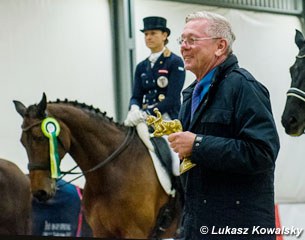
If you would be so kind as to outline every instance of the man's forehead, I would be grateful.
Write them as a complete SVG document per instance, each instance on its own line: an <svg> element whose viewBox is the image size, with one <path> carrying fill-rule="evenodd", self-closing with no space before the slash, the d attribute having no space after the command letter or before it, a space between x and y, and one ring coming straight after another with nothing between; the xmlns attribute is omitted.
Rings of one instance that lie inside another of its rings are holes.
<svg viewBox="0 0 305 240"><path fill-rule="evenodd" d="M187 26L196 26L200 25L198 26L203 26L208 24L208 20L203 18L195 18L197 19L192 19L187 22L186 25Z"/></svg>
<svg viewBox="0 0 305 240"><path fill-rule="evenodd" d="M200 34L204 33L205 28L207 25L207 21L204 19L193 19L191 20L185 24L183 31L183 34Z"/></svg>

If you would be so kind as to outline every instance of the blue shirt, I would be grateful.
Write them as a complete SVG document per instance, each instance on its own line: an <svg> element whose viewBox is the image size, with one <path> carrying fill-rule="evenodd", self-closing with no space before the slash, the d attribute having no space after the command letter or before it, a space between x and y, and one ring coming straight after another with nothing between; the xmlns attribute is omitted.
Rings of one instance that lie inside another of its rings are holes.
<svg viewBox="0 0 305 240"><path fill-rule="evenodd" d="M198 84L202 85L203 87L203 88L200 95L200 103L208 91L210 87L212 79L217 68L216 66L215 68L214 68L199 81Z"/></svg>

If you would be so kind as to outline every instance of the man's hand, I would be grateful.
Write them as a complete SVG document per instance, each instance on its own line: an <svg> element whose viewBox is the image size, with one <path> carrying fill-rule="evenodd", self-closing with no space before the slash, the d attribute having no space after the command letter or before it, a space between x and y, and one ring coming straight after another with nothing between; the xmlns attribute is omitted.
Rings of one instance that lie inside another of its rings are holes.
<svg viewBox="0 0 305 240"><path fill-rule="evenodd" d="M187 131L185 132L181 132L173 133L168 136L168 141L170 142L170 146L174 151L178 153L180 159L182 160L183 158L191 156L192 152L193 145L195 140L196 134L195 134L191 132Z"/></svg>
<svg viewBox="0 0 305 240"><path fill-rule="evenodd" d="M124 121L124 125L127 126L135 126L142 122L144 122L145 118L144 113L142 110L140 110L139 106L135 105L132 105L129 112L128 112L126 120Z"/></svg>

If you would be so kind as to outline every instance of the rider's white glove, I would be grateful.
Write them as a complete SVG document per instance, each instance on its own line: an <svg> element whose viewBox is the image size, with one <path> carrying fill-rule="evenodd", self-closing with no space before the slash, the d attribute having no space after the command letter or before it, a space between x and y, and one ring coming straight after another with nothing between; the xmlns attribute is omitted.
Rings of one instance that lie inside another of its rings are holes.
<svg viewBox="0 0 305 240"><path fill-rule="evenodd" d="M142 110L140 110L139 106L135 105L132 105L127 115L127 117L125 121L124 120L124 125L127 126L137 126L140 122L144 122L145 118L144 113Z"/></svg>

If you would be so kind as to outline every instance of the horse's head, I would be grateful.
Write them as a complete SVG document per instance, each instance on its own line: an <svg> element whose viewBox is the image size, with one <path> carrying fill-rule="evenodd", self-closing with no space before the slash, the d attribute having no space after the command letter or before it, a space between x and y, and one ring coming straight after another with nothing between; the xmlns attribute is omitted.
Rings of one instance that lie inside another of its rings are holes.
<svg viewBox="0 0 305 240"><path fill-rule="evenodd" d="M282 117L282 124L285 129L286 133L292 136L299 136L304 133L305 125L305 41L303 35L300 31L296 30L295 42L299 49L299 52L294 63L290 68L290 72L292 81L291 80L291 85L287 93L287 98L285 108Z"/></svg>
<svg viewBox="0 0 305 240"><path fill-rule="evenodd" d="M31 183L31 190L34 197L41 201L47 200L55 195L56 187L56 178L52 177L52 173L51 169L52 163L50 160L52 155L50 153L56 154L59 161L61 160L70 147L70 141L67 127L63 123L58 120L60 127L60 132L57 132L59 136L52 135L51 139L55 143L56 147L52 147L50 139L46 134L46 130L43 131L44 128L48 128L44 120L49 116L47 109L47 104L46 95L44 94L39 104L32 105L27 108L19 101L13 101L17 112L23 117L21 141L26 150L29 162L28 166ZM59 126L49 126L50 133L55 128L59 128Z"/></svg>
<svg viewBox="0 0 305 240"><path fill-rule="evenodd" d="M149 124L149 126L153 124L155 122L156 118L155 116L149 115L146 117L146 122L148 126Z"/></svg>

